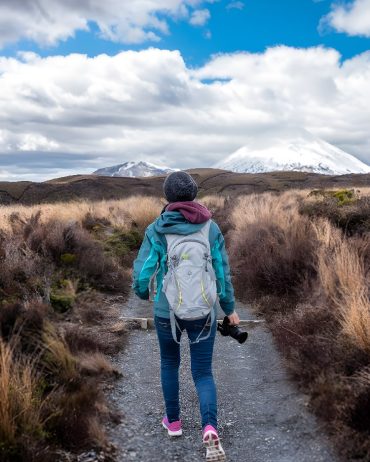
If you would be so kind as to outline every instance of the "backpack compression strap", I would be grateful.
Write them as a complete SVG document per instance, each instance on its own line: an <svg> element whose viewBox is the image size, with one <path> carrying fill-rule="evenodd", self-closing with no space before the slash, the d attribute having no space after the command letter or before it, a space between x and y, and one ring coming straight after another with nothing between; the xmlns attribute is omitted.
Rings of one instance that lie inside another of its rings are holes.
<svg viewBox="0 0 370 462"><path fill-rule="evenodd" d="M208 339L211 333L212 326L215 321L215 309L213 306L203 327L196 340L192 341L189 338L189 343L192 344L199 343L200 341ZM172 334L173 338L176 343L180 344L180 343L177 339L177 334L176 329L177 327L181 333L181 330L174 313L172 309L170 309L170 321ZM201 334L202 334L208 322L210 318L210 328L208 334L201 338Z"/></svg>

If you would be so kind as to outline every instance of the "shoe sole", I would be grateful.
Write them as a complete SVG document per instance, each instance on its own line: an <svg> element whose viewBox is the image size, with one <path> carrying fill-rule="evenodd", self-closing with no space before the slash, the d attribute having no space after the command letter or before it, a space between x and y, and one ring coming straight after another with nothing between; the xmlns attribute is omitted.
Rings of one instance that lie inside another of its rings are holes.
<svg viewBox="0 0 370 462"><path fill-rule="evenodd" d="M162 421L162 425L168 432L169 436L173 437L174 436L181 436L182 434L182 429L181 429L177 431L171 431Z"/></svg>
<svg viewBox="0 0 370 462"><path fill-rule="evenodd" d="M221 444L220 440L216 434L212 432L207 433L203 439L203 442L206 448L206 462L219 462L226 461L226 456Z"/></svg>

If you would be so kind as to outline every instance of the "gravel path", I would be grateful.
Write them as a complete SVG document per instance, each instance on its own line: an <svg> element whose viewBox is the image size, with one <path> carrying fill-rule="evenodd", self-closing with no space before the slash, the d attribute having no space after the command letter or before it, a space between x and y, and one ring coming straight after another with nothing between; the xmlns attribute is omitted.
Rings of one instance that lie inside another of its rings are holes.
<svg viewBox="0 0 370 462"><path fill-rule="evenodd" d="M314 417L306 410L305 399L288 380L280 358L273 344L271 335L263 324L257 324L248 331L250 335L245 345L239 345L235 340L217 335L215 345L213 369L217 387L219 408L219 432L229 462L332 462L336 460L327 441ZM114 358L117 367L122 371L123 375L109 397L121 411L123 415L122 423L110 429L110 436L119 449L118 461L148 461L152 462L169 461L197 462L204 460L204 450L201 443L201 427L196 391L191 377L187 336L183 335L181 340L182 358L180 369L180 390L183 427L183 437L170 439L160 423L164 411L160 377L159 349L155 331L134 330L129 333L128 343L124 352ZM128 302L121 307L124 316L152 316L151 305L132 296ZM239 305L237 310L243 318L255 318L248 307Z"/></svg>

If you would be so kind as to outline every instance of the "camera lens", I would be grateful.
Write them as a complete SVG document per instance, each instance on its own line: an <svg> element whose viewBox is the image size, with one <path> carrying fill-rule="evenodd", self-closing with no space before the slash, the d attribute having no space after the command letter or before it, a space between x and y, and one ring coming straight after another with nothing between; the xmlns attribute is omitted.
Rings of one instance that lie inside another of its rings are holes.
<svg viewBox="0 0 370 462"><path fill-rule="evenodd" d="M244 343L246 341L248 337L248 333L246 332L244 332L240 331L238 336L237 339L240 344Z"/></svg>
<svg viewBox="0 0 370 462"><path fill-rule="evenodd" d="M248 333L243 331L236 325L230 325L230 322L227 316L225 316L222 324L218 323L217 328L221 334L221 335L226 336L230 335L233 338L237 340L240 344L244 343L247 339L248 337Z"/></svg>

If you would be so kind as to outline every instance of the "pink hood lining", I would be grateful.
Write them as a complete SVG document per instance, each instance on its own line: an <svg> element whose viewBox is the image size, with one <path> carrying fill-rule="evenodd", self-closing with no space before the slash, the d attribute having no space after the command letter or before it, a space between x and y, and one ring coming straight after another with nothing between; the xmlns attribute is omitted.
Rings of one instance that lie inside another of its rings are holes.
<svg viewBox="0 0 370 462"><path fill-rule="evenodd" d="M171 203L166 207L166 211L179 211L185 218L187 220L192 223L197 224L203 223L209 220L212 216L212 214L206 207L199 203L192 201L184 201L182 202L175 202Z"/></svg>

